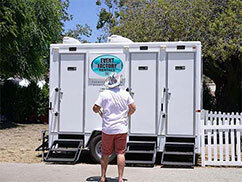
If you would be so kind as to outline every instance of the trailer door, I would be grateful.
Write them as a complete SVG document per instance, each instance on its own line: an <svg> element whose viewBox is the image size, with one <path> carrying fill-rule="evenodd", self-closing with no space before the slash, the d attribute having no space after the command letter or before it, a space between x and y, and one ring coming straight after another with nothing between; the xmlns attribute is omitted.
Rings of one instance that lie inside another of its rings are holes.
<svg viewBox="0 0 242 182"><path fill-rule="evenodd" d="M194 126L195 116L194 106L195 92L194 81L195 69L194 65L195 65L194 53L185 53L180 52L178 53L167 53L167 67L168 75L167 86L169 94L168 98L167 117L167 135L194 135L194 130L195 124Z"/></svg>
<svg viewBox="0 0 242 182"><path fill-rule="evenodd" d="M157 83L157 53L132 53L130 62L131 80L130 84L131 90L134 94L133 95L137 108L135 114L131 116L130 127L130 132L138 134L156 134L156 109L157 109L156 105Z"/></svg>
<svg viewBox="0 0 242 182"><path fill-rule="evenodd" d="M84 54L61 54L60 61L60 107L59 132L83 132L83 105L84 100L83 96L84 96L83 90L84 86L84 58L85 58Z"/></svg>

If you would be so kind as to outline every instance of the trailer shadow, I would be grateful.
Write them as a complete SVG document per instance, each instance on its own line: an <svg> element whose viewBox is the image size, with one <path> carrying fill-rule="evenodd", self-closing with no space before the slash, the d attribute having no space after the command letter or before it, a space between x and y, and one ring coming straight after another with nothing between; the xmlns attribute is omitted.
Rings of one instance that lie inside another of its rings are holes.
<svg viewBox="0 0 242 182"><path fill-rule="evenodd" d="M100 180L100 176L91 176L93 177L88 177L86 180L86 182L94 181L95 182L99 182ZM106 177L106 182L118 182L118 178L116 177L117 178ZM129 181L127 179L123 179L123 181Z"/></svg>

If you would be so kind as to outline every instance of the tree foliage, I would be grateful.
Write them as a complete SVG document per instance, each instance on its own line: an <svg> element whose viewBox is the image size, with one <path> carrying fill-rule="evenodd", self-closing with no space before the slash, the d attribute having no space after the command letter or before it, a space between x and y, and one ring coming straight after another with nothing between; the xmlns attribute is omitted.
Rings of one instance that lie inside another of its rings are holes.
<svg viewBox="0 0 242 182"><path fill-rule="evenodd" d="M0 4L0 78L4 79L10 77L17 76L26 78L31 80L35 80L41 76L46 71L49 48L50 43L54 43L59 41L62 35L63 29L63 22L71 19L72 17L66 12L69 5L69 0L59 1L61 0L2 0Z"/></svg>
<svg viewBox="0 0 242 182"><path fill-rule="evenodd" d="M89 25L85 24L84 26L80 24L77 24L75 28L73 29L69 29L65 34L65 36L67 36L75 38L79 40L84 43L88 41L84 38L83 39L83 35L85 37L90 37L92 34L92 30Z"/></svg>
<svg viewBox="0 0 242 182"><path fill-rule="evenodd" d="M110 28L108 34L118 34L129 38L134 41L192 41L196 40L202 42L202 46L204 67L204 74L213 80L216 85L216 103L217 109L224 111L242 111L241 100L242 100L241 93L242 90L241 85L242 70L241 63L241 32L242 27L241 20L241 0L226 0L222 1L218 0L186 0L182 1L162 0L124 0L122 6L118 6L120 1L114 0L110 0L115 7L115 11L110 11L110 7L105 9L109 14L108 18L105 18L100 11L99 19L102 23L99 28L103 28L108 24ZM114 15L119 15L117 20ZM115 23L109 21L115 19ZM107 4L107 0L102 2Z"/></svg>

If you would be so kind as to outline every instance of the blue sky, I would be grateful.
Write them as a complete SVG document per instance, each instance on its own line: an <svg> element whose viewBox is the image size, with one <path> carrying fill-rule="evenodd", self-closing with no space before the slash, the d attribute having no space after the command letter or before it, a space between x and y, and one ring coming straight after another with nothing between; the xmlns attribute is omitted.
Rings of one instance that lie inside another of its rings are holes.
<svg viewBox="0 0 242 182"><path fill-rule="evenodd" d="M68 13L73 15L73 20L68 22L65 22L64 26L65 30L67 30L75 27L76 24L80 24L84 25L87 24L91 27L92 31L92 36L89 38L86 39L90 42L94 42L97 40L97 36L102 33L100 29L99 32L96 28L97 23L98 19L98 14L100 7L96 6L96 0L70 0L70 4L69 6Z"/></svg>

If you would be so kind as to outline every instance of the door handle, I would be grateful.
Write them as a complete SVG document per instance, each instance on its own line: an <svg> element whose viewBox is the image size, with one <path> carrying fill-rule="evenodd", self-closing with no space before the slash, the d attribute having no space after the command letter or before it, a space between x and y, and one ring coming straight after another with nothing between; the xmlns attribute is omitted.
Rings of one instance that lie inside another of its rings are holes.
<svg viewBox="0 0 242 182"><path fill-rule="evenodd" d="M63 92L60 92L60 100L62 100L63 94Z"/></svg>

